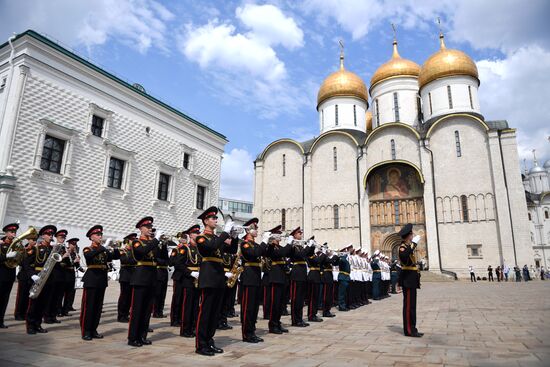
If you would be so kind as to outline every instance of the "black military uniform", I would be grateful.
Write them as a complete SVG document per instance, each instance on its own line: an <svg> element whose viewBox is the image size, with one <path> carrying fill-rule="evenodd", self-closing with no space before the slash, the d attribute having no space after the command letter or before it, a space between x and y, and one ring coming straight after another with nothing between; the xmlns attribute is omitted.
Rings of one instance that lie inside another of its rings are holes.
<svg viewBox="0 0 550 367"><path fill-rule="evenodd" d="M131 309L129 325L128 340L128 345L139 347L143 345L149 345L153 343L146 337L148 333L156 279L156 266L155 249L159 247L159 242L156 238L141 237L133 241L132 245L134 257L136 261L136 265L132 275L130 284L133 288ZM136 228L140 228L144 226L152 226L153 222L153 217L145 217L136 224Z"/></svg>
<svg viewBox="0 0 550 367"><path fill-rule="evenodd" d="M307 258L307 262L309 269L307 276L308 290L308 320L312 322L319 322L323 321L321 317L320 319L317 315L319 303L319 299L321 279L321 269L322 265L326 260L327 256L322 253L318 253L320 254L315 254Z"/></svg>
<svg viewBox="0 0 550 367"><path fill-rule="evenodd" d="M29 293L32 283L27 267L21 262L17 278L18 286L17 291L16 304L14 310L14 316L15 320L21 321L25 320L28 308L29 302ZM25 251L30 250L34 245L27 244ZM36 241L36 237L32 240Z"/></svg>
<svg viewBox="0 0 550 367"><path fill-rule="evenodd" d="M253 238L250 234L246 234L244 241L241 245L241 251L244 269L241 275L241 284L243 288L243 293L241 303L241 315L242 335L243 341L253 343L261 342L264 340L256 335L256 325L261 293L260 294L261 284L261 257L266 254L268 245L264 243L260 244L255 243ZM244 224L244 226L253 226L257 229L258 219L254 218Z"/></svg>
<svg viewBox="0 0 550 367"><path fill-rule="evenodd" d="M331 309L333 305L334 295L334 287L333 266L337 266L339 262L339 259L337 255L330 256L332 257L326 256L324 260L321 265L322 272L321 277L321 281L323 288L322 294L324 299L322 300L323 306L323 317L336 317L332 312L331 314Z"/></svg>
<svg viewBox="0 0 550 367"><path fill-rule="evenodd" d="M108 263L121 257L118 248L111 251L107 249L103 246L92 243L92 245L83 249L83 252L87 266L87 269L83 277L84 290L83 290L80 320L82 339L88 341L94 338L104 338L97 331L101 316L103 305L105 290L108 285ZM86 236L90 239L92 235L102 235L103 229L102 225L96 225L87 232Z"/></svg>
<svg viewBox="0 0 550 367"><path fill-rule="evenodd" d="M137 261L134 259L132 243L137 237L137 233L132 233L124 237L125 250L120 252L120 262L119 279L120 293L117 304L117 321L124 323L129 322L129 317L132 295L132 288L130 284L133 272Z"/></svg>
<svg viewBox="0 0 550 367"><path fill-rule="evenodd" d="M164 308L167 290L169 275L168 266L169 268L169 262L168 245L173 246L177 245L173 241L163 240L160 246L155 249L155 255L157 266L157 274L154 293L153 310L153 317L158 318L164 318Z"/></svg>
<svg viewBox="0 0 550 367"><path fill-rule="evenodd" d="M4 323L4 318L10 295L16 276L16 268L9 268L6 264L8 250L12 242L6 237L1 238L3 242L0 246L0 328L8 328ZM3 229L3 232L11 231L15 232L19 229L19 225L16 223L6 225Z"/></svg>
<svg viewBox="0 0 550 367"><path fill-rule="evenodd" d="M228 324L228 318L231 312L231 309L234 305L234 296L233 291L236 287L230 288L227 284L228 279L226 277L226 286L224 287L222 299L222 306L220 312L217 329L222 330L229 330L234 328ZM222 256L224 273L230 272L234 264L237 259L235 255L228 253L223 253Z"/></svg>
<svg viewBox="0 0 550 367"><path fill-rule="evenodd" d="M399 278L399 284L403 290L403 324L405 336L420 337L424 334L418 332L416 328L416 305L417 289L420 288L420 274L417 268L414 252L416 244L403 241L399 248L399 257L402 269ZM399 234L404 241L412 232L412 224L407 224L400 230Z"/></svg>
<svg viewBox="0 0 550 367"><path fill-rule="evenodd" d="M303 310L305 298L307 290L307 266L306 259L314 254L314 246L303 246L291 245L292 251L290 255L290 258L292 262L292 268L290 276L291 316L292 322L292 326L301 327L309 326L309 324L303 321ZM290 233L292 237L296 232L301 231L300 226Z"/></svg>
<svg viewBox="0 0 550 367"><path fill-rule="evenodd" d="M60 262L55 264L49 278L53 283L52 296L47 306L44 317L44 322L47 324L51 324L62 323L57 318L58 312L58 308L62 301L64 289L65 274ZM58 251L61 256L66 252L63 243L68 233L64 228L55 232L55 238L56 244L53 246L60 246ZM58 236L62 238L59 242Z"/></svg>
<svg viewBox="0 0 550 367"><path fill-rule="evenodd" d="M59 309L58 316L70 316L68 311L74 310L73 305L76 292L75 285L76 271L83 271L80 266L80 262L77 257L78 255L78 249L77 242L80 240L77 238L72 238L67 241L69 245L75 245L75 252L69 252L68 256L63 258L60 264L64 274L64 287L62 301L60 305L58 305ZM69 251L68 247L66 251Z"/></svg>
<svg viewBox="0 0 550 367"><path fill-rule="evenodd" d="M199 286L201 294L201 298L196 329L196 353L210 356L216 353L223 353L222 349L216 347L213 339L218 323L221 310L224 289L226 285L222 255L226 252L233 253L237 252L238 238L232 240L230 245L226 245L225 241L230 238L228 233L222 232L219 237L206 228L205 231L200 235L196 239L198 250L202 257L199 274ZM198 217L204 223L207 218L213 217L217 217L218 209L212 206Z"/></svg>
<svg viewBox="0 0 550 367"><path fill-rule="evenodd" d="M49 276L46 282L45 282L41 291L36 298L30 299L26 322L27 334L45 333L48 331L41 327L42 319L46 311L46 307L50 303L53 293L52 294L53 280ZM53 248L50 243L41 242L31 249L27 250L27 256L23 263L32 279L32 275L37 275L41 272L49 257ZM57 229L52 225L48 225L41 228L39 232L39 237L45 235L53 236Z"/></svg>
<svg viewBox="0 0 550 367"><path fill-rule="evenodd" d="M269 332L271 333L280 334L284 332L288 332L287 328L283 328L280 321L284 296L284 290L286 274L285 272L286 264L286 258L292 253L292 246L282 246L271 243L269 244L266 252L266 256L269 260L270 267L268 271L270 296L269 311ZM272 234L281 234L281 227L280 225L268 231Z"/></svg>

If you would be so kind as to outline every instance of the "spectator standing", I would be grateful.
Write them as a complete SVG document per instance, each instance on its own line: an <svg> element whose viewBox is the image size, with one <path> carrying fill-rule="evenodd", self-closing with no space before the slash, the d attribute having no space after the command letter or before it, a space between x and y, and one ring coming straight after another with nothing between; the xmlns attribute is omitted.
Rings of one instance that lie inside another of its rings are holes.
<svg viewBox="0 0 550 367"><path fill-rule="evenodd" d="M496 271L495 269L497 280L499 283L501 280L501 270L500 266L497 266Z"/></svg>
<svg viewBox="0 0 550 367"><path fill-rule="evenodd" d="M519 267L517 266L515 266L514 269L516 280L516 282L521 282L521 272Z"/></svg>
<svg viewBox="0 0 550 367"><path fill-rule="evenodd" d="M493 281L494 283L493 269L491 265L490 264L487 270L488 272L488 281Z"/></svg>
<svg viewBox="0 0 550 367"><path fill-rule="evenodd" d="M506 282L508 281L510 269L508 265L504 265L504 272L503 270L505 280Z"/></svg>
<svg viewBox="0 0 550 367"><path fill-rule="evenodd" d="M523 269L523 273L524 281L526 281L526 282L530 280L531 280L530 277L529 270L527 266L528 265L524 265Z"/></svg>
<svg viewBox="0 0 550 367"><path fill-rule="evenodd" d="M475 273L473 268L470 264L469 269L469 270L471 282L477 282L475 275Z"/></svg>

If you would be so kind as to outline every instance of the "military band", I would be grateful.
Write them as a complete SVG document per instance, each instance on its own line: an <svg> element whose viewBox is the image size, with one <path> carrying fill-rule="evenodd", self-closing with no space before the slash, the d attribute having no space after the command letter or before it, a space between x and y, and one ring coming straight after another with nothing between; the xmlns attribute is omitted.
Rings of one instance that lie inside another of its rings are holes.
<svg viewBox="0 0 550 367"><path fill-rule="evenodd" d="M151 315L156 318L164 317L164 307L170 267L172 269L173 293L170 308L170 326L179 327L180 337L195 338L195 352L209 357L224 351L213 340L217 329L230 329L228 318L233 315L237 288L239 295L242 342L257 343L265 341L257 335L257 321L260 305L268 322L268 333L279 334L288 333L281 320L290 303L290 325L301 328L334 316L333 305L343 312L369 304L369 298L379 300L397 292L397 282L403 290L403 327L405 336L422 337L416 328L416 290L420 285L414 252L419 238L413 234L411 225L405 225L399 233L403 240L399 250L399 260L392 261L378 250L371 255L350 245L338 251L331 251L327 243L319 246L313 237L303 241L303 230L298 226L285 238L280 225L263 233L259 242L259 219L253 218L239 227L228 221L218 235L218 209L211 206L198 217L204 228L197 224L171 238L153 228L153 217L144 217L135 226L139 233L131 233L121 241L103 240L103 227L95 224L86 234L91 243L82 250L85 266L80 317L81 338L86 341L103 338L99 331L105 293L113 260L120 260L119 277L120 289L117 307L117 321L128 323L128 346L139 347L153 343L148 337ZM4 317L18 267L14 318L26 321L27 334L46 333L41 322L58 323L57 317L70 316L74 300L76 274L82 270L77 237L65 241L69 231L48 224L38 231L31 229L17 237L18 223L4 225L0 246L0 328L5 328ZM304 306L307 306L307 322L304 321Z"/></svg>

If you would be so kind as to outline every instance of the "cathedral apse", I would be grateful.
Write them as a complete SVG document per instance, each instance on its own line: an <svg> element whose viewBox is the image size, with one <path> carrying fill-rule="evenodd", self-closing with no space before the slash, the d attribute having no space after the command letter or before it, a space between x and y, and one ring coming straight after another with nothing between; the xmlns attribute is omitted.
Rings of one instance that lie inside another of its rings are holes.
<svg viewBox="0 0 550 367"><path fill-rule="evenodd" d="M400 239L396 234L405 223L412 223L417 234L421 235L422 239L417 249L417 259L427 258L426 246L424 206L423 199L423 184L416 169L409 165L397 163L391 163L377 168L370 173L367 179L367 189L369 201L371 244L372 251L379 250L389 256L396 257Z"/></svg>

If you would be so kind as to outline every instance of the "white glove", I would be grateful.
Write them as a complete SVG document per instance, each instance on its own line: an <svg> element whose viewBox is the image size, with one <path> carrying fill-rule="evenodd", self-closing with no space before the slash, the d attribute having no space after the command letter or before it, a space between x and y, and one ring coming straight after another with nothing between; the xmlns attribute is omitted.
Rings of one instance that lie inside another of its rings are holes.
<svg viewBox="0 0 550 367"><path fill-rule="evenodd" d="M224 232L229 233L230 233L231 230L234 225L234 222L230 220L228 220L225 224L224 228Z"/></svg>
<svg viewBox="0 0 550 367"><path fill-rule="evenodd" d="M160 238L164 233L165 232L161 230L157 230L155 233L155 237L158 241Z"/></svg>
<svg viewBox="0 0 550 367"><path fill-rule="evenodd" d="M292 236L288 236L286 242L286 244L292 244L293 240L294 242L294 237Z"/></svg>
<svg viewBox="0 0 550 367"><path fill-rule="evenodd" d="M321 254L327 254L327 249L325 248L323 248L321 252L323 253Z"/></svg>
<svg viewBox="0 0 550 367"><path fill-rule="evenodd" d="M308 242L308 246L310 247L315 246L315 241L313 240L309 240Z"/></svg>
<svg viewBox="0 0 550 367"><path fill-rule="evenodd" d="M8 252L6 256L8 259L15 258L17 254L17 252L15 251L12 251Z"/></svg>
<svg viewBox="0 0 550 367"><path fill-rule="evenodd" d="M412 242L418 245L419 241L420 241L421 237L420 235L417 235L413 237Z"/></svg>
<svg viewBox="0 0 550 367"><path fill-rule="evenodd" d="M190 275L196 279L198 279L199 275L199 272L197 271L192 271Z"/></svg>
<svg viewBox="0 0 550 367"><path fill-rule="evenodd" d="M271 233L269 232L264 232L262 236L262 242L266 244L268 244L269 239L271 235Z"/></svg>
<svg viewBox="0 0 550 367"><path fill-rule="evenodd" d="M225 274L225 278L226 277L229 279L233 278L233 273L229 272L226 272Z"/></svg>
<svg viewBox="0 0 550 367"><path fill-rule="evenodd" d="M113 241L112 238L108 238L108 240L107 238L104 244L105 247L109 247L109 246L112 242Z"/></svg>
<svg viewBox="0 0 550 367"><path fill-rule="evenodd" d="M38 281L40 278L38 275L32 275L31 278L33 281L34 282Z"/></svg>

